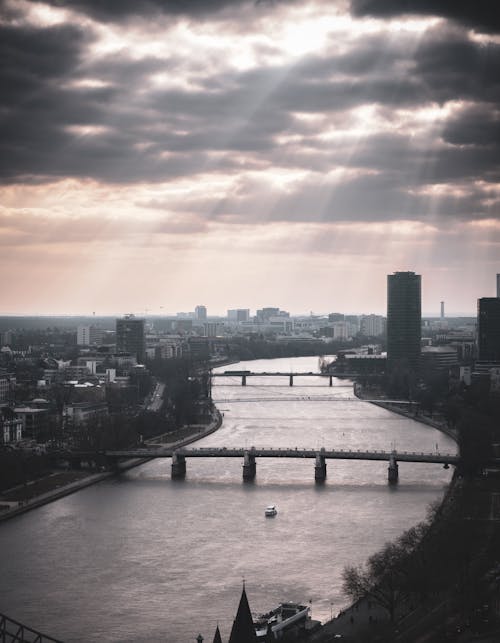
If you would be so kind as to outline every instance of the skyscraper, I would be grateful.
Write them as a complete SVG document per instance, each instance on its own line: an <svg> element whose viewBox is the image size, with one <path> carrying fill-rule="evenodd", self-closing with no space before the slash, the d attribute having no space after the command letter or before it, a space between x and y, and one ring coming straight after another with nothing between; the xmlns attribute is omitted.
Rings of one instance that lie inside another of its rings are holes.
<svg viewBox="0 0 500 643"><path fill-rule="evenodd" d="M206 321L207 319L207 308L203 305L197 305L195 309L195 319L198 321Z"/></svg>
<svg viewBox="0 0 500 643"><path fill-rule="evenodd" d="M478 299L478 313L477 317L478 335L478 357L479 361L494 362L500 362L500 298L494 297Z"/></svg>
<svg viewBox="0 0 500 643"><path fill-rule="evenodd" d="M116 342L117 352L129 353L137 358L137 362L143 362L145 357L145 348L144 319L136 318L131 314L116 320Z"/></svg>
<svg viewBox="0 0 500 643"><path fill-rule="evenodd" d="M420 359L421 343L421 276L411 272L396 272L387 276L387 363L390 370L398 369L403 372L415 372L418 368Z"/></svg>

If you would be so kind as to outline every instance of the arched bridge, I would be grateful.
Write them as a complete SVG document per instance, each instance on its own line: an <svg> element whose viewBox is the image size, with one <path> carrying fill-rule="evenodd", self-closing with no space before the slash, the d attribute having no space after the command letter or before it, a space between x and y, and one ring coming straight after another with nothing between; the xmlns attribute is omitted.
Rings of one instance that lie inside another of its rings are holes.
<svg viewBox="0 0 500 643"><path fill-rule="evenodd" d="M150 447L119 451L108 451L104 453L110 464L115 463L120 459L139 458L172 458L171 478L182 478L186 474L186 458L243 458L243 480L252 480L256 474L256 458L309 458L315 460L315 481L322 481L326 480L326 459L385 461L388 461L388 480L392 483L398 481L398 462L430 463L441 464L446 468L459 463L459 456L451 454L431 453L421 453L401 451L371 451L327 449L323 448L319 450L303 448L264 448L220 447L186 448L171 449L159 447L154 448Z"/></svg>

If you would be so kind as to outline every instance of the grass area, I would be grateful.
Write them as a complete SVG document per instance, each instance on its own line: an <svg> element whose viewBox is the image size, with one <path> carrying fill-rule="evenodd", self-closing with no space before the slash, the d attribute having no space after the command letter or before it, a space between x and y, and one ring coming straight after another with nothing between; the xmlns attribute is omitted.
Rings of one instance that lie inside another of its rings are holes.
<svg viewBox="0 0 500 643"><path fill-rule="evenodd" d="M0 496L0 500L10 501L26 501L34 498L48 492L56 490L58 488L82 479L95 472L93 471L72 470L66 471L54 472L46 476L39 479L3 492Z"/></svg>

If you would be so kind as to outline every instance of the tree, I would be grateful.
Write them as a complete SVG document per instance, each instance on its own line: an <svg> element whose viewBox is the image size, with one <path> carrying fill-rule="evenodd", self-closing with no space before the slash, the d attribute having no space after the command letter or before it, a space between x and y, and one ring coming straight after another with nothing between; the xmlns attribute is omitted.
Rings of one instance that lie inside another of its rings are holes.
<svg viewBox="0 0 500 643"><path fill-rule="evenodd" d="M395 543L386 543L382 550L369 557L366 567L358 566L346 566L343 572L343 591L352 599L356 601L362 598L371 599L388 612L390 621L394 622L397 609L401 606L412 593L417 592L422 594L426 592L426 583L422 576L422 567L415 564L415 555L419 548L427 528L423 523L406 531Z"/></svg>

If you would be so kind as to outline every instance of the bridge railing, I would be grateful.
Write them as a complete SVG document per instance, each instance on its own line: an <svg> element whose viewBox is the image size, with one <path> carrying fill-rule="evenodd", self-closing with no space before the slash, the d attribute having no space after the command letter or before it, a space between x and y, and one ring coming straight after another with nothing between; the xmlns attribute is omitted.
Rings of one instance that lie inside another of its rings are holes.
<svg viewBox="0 0 500 643"><path fill-rule="evenodd" d="M5 615L0 613L0 641L3 643L62 643L62 641L46 635L10 618Z"/></svg>

